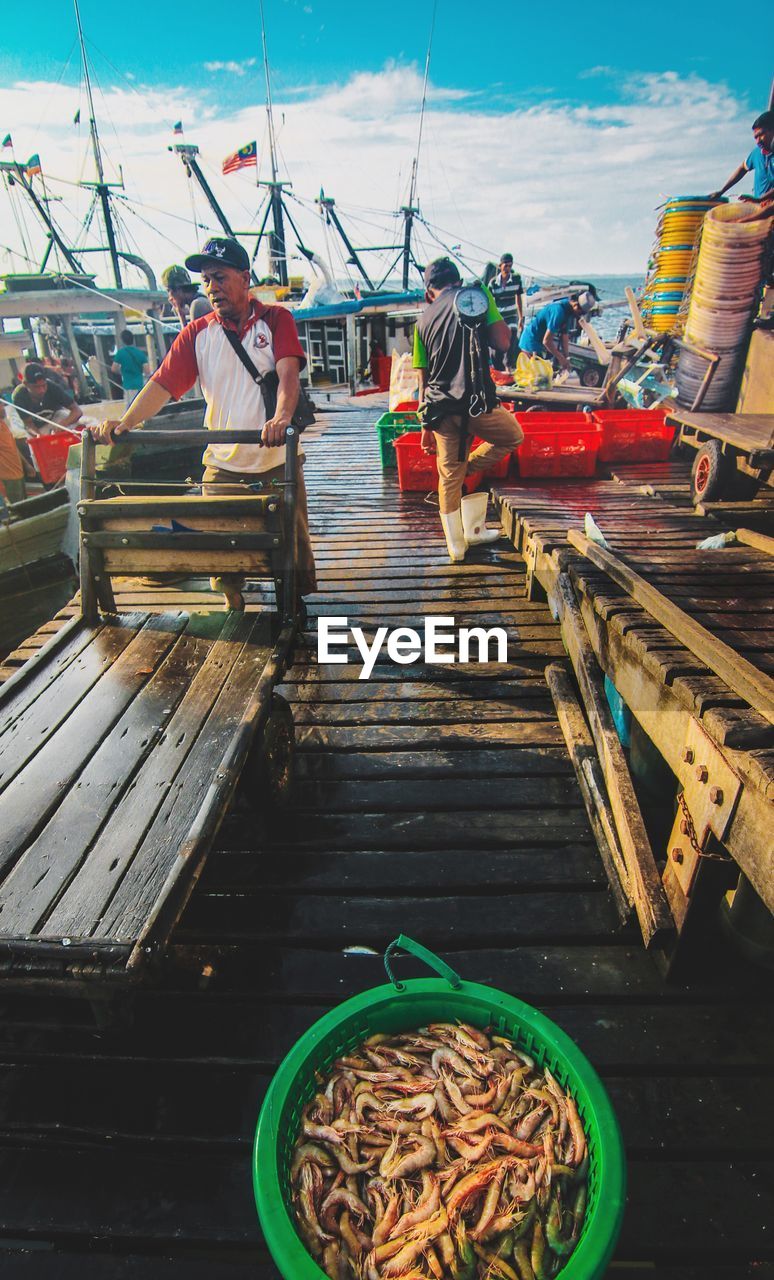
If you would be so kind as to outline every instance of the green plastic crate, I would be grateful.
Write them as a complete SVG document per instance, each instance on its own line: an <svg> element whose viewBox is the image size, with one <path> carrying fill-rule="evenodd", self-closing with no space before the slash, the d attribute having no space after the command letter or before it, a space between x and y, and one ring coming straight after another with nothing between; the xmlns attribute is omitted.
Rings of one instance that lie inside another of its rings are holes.
<svg viewBox="0 0 774 1280"><path fill-rule="evenodd" d="M394 449L394 440L406 432L418 430L419 422L417 414L413 412L387 412L382 415L375 424L379 442L382 469L397 468L397 462Z"/></svg>
<svg viewBox="0 0 774 1280"><path fill-rule="evenodd" d="M295 1229L290 1204L289 1171L303 1108L318 1088L318 1072L326 1073L335 1059L374 1033L407 1031L433 1021L466 1021L481 1027L491 1025L533 1056L540 1067L547 1065L562 1086L572 1091L587 1135L589 1158L589 1200L578 1245L559 1272L556 1280L603 1280L622 1225L626 1191L626 1167L620 1128L603 1085L590 1063L568 1035L536 1009L492 987L463 981L445 962L418 943L402 935L386 950L385 965L392 984L367 990L324 1015L296 1042L273 1078L259 1115L253 1154L253 1183L257 1209L267 1246L284 1280L326 1280L325 1273L309 1254ZM398 981L391 972L389 957L399 947L427 962L441 978Z"/></svg>

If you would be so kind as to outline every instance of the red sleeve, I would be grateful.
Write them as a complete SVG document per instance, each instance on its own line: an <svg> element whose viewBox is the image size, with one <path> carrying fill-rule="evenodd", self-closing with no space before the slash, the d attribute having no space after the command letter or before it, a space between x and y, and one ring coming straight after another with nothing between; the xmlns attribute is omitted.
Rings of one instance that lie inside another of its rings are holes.
<svg viewBox="0 0 774 1280"><path fill-rule="evenodd" d="M195 342L197 334L209 323L212 317L205 315L187 325L174 340L171 347L162 363L152 376L151 380L157 382L177 400L194 385L199 372L195 352Z"/></svg>
<svg viewBox="0 0 774 1280"><path fill-rule="evenodd" d="M263 316L269 326L272 333L272 342L275 361L290 356L297 357L300 362L300 369L304 368L307 362L306 355L300 342L295 321L290 311L282 307L269 306Z"/></svg>

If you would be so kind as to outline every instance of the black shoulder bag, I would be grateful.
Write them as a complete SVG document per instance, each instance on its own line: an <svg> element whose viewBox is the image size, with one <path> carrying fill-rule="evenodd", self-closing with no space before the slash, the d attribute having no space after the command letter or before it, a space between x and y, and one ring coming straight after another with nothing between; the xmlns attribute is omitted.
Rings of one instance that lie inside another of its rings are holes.
<svg viewBox="0 0 774 1280"><path fill-rule="evenodd" d="M279 377L275 370L262 375L258 370L234 331L223 326L223 331L234 351L254 381L260 388L264 403L267 421L274 417L276 412ZM290 424L299 431L315 422L314 406L302 385L299 390L298 402Z"/></svg>

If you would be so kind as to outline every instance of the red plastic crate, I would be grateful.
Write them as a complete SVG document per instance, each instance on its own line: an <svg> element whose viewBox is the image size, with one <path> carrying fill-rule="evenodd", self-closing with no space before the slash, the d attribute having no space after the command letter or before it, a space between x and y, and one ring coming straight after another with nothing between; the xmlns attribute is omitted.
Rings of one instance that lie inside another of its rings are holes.
<svg viewBox="0 0 774 1280"><path fill-rule="evenodd" d="M397 403L392 411L393 412L414 412L417 410L419 402L415 400L408 400Z"/></svg>
<svg viewBox="0 0 774 1280"><path fill-rule="evenodd" d="M438 476L436 456L432 454L423 454L421 447L421 432L409 432L399 437L393 442L397 461L399 488L403 491L428 492L435 491L438 487ZM464 486L466 492L470 493L478 487L482 478L482 473L475 473L465 477Z"/></svg>
<svg viewBox="0 0 774 1280"><path fill-rule="evenodd" d="M662 461L667 459L674 438L675 428L666 424L666 414L664 410L625 409L621 410L594 410L591 416L602 430L602 442L598 459L603 462L620 461Z"/></svg>
<svg viewBox="0 0 774 1280"><path fill-rule="evenodd" d="M67 458L71 445L81 443L81 435L63 428L48 434L28 438L29 447L44 484L55 484L64 477L67 465Z"/></svg>
<svg viewBox="0 0 774 1280"><path fill-rule="evenodd" d="M601 428L584 413L553 413L532 412L514 414L524 433L524 439L517 452L520 475L524 477L588 477L594 474L602 437Z"/></svg>

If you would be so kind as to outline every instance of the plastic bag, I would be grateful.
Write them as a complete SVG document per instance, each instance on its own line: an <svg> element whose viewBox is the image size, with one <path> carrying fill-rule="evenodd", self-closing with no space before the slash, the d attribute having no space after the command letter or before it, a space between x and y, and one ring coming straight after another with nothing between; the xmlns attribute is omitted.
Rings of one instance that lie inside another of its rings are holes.
<svg viewBox="0 0 774 1280"><path fill-rule="evenodd" d="M405 401L417 401L419 397L419 371L413 368L413 358L411 353L407 352L400 354L393 350L389 394L389 411L393 412L397 405Z"/></svg>
<svg viewBox="0 0 774 1280"><path fill-rule="evenodd" d="M529 389L537 389L543 387L550 387L553 380L553 369L550 362L538 356L531 356L525 352L520 352L517 361L515 376L515 381L518 386Z"/></svg>

